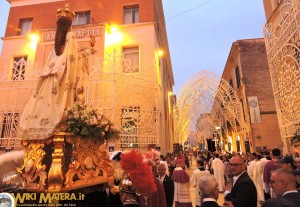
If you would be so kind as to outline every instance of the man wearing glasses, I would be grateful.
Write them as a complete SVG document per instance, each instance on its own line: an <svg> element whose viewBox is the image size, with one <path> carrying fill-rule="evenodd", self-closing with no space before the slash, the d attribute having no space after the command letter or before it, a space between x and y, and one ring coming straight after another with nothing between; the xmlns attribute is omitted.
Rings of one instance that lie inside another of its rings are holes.
<svg viewBox="0 0 300 207"><path fill-rule="evenodd" d="M271 174L270 185L273 190L274 190L274 194L278 197L277 198L273 198L266 201L262 206L265 207L272 206L271 204L279 203L279 202L285 205L286 206L299 206L300 202L300 194L297 190L296 185L296 179L295 177L290 170L281 168L274 170Z"/></svg>
<svg viewBox="0 0 300 207"><path fill-rule="evenodd" d="M225 186L225 190L224 194L225 198L225 201L223 206L230 207L234 206L235 207L257 207L257 191L255 186L253 182L249 176L246 170L247 168L245 162L242 157L238 155L231 158L230 163L230 170L233 176L233 184L232 188L229 186Z"/></svg>

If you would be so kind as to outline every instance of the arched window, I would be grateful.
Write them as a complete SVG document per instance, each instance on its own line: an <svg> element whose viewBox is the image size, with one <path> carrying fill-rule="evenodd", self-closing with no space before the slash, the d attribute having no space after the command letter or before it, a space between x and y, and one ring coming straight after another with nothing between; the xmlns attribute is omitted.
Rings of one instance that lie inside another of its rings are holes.
<svg viewBox="0 0 300 207"><path fill-rule="evenodd" d="M240 86L240 80L239 67L237 66L235 70L236 77L237 87L238 89Z"/></svg>

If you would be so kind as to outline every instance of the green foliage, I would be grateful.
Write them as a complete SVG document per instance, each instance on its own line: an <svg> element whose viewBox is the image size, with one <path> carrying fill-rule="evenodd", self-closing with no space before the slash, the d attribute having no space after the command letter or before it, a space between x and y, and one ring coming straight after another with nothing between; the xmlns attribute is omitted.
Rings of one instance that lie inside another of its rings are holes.
<svg viewBox="0 0 300 207"><path fill-rule="evenodd" d="M64 112L67 118L66 123L67 127L67 131L80 136L83 138L95 138L103 140L108 140L115 139L119 138L120 133L107 118L96 109L88 106L80 102L76 102L73 107L69 108Z"/></svg>

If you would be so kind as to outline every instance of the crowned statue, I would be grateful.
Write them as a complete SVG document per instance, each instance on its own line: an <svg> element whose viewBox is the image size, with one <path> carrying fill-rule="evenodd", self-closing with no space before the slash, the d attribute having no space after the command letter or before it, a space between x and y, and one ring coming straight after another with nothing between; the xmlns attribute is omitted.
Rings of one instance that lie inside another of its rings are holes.
<svg viewBox="0 0 300 207"><path fill-rule="evenodd" d="M54 192L69 189L89 188L106 183L111 183L114 179L114 165L108 156L104 144L106 140L117 138L119 133L108 119L95 108L88 106L84 103L84 92L88 79L88 59L91 49L83 50L78 48L76 39L71 27L73 19L75 15L70 9L68 4L62 9L58 9L57 12L56 30L54 47L50 53L39 78L36 86L22 114L19 125L18 132L18 137L22 140L22 144L25 149L23 165L16 169L21 174L24 179L26 189L30 191L39 192L49 191Z"/></svg>
<svg viewBox="0 0 300 207"><path fill-rule="evenodd" d="M65 8L57 10L57 26L55 38L55 44L43 68L35 89L28 102L22 114L18 131L19 139L30 140L42 140L50 137L60 131L60 125L65 118L64 113L67 108L73 106L76 101L84 101L84 89L88 76L87 54L78 51L75 35L71 30L72 20L75 15L70 9L68 3Z"/></svg>

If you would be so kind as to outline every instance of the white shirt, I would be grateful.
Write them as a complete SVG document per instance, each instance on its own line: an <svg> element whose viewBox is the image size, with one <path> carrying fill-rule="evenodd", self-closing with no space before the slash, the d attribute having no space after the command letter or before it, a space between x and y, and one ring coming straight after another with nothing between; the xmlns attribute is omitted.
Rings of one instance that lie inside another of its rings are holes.
<svg viewBox="0 0 300 207"><path fill-rule="evenodd" d="M204 197L203 202L209 201L212 201L217 202L214 198L205 198Z"/></svg>
<svg viewBox="0 0 300 207"><path fill-rule="evenodd" d="M242 173L238 175L233 177L233 186L237 180L245 171L242 172ZM231 192L227 190L224 192L224 196L225 196L229 193Z"/></svg>
<svg viewBox="0 0 300 207"><path fill-rule="evenodd" d="M238 175L233 177L233 185L234 185L238 178L244 173L246 172L244 170L242 173Z"/></svg>
<svg viewBox="0 0 300 207"><path fill-rule="evenodd" d="M286 191L285 194L284 192L282 196L283 198L286 194L293 193L298 193L298 191L296 190L290 190L292 191Z"/></svg>

